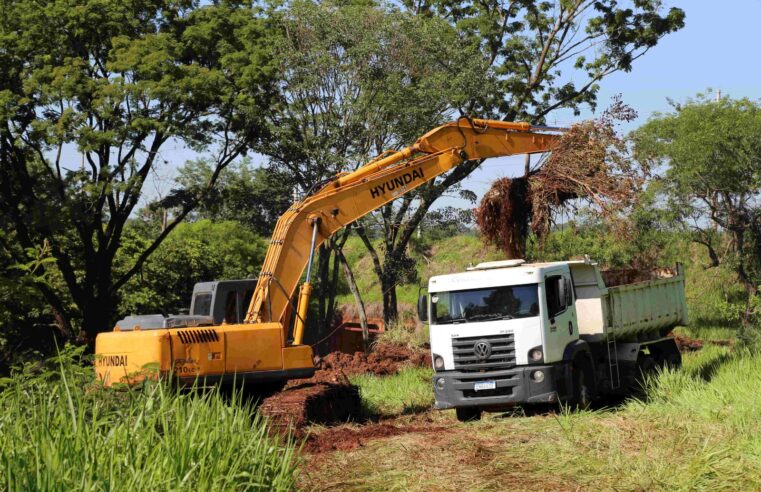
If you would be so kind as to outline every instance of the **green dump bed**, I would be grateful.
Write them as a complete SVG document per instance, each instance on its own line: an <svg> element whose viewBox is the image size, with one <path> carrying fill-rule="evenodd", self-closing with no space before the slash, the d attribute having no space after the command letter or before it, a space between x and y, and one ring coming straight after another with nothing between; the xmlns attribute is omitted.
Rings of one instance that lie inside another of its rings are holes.
<svg viewBox="0 0 761 492"><path fill-rule="evenodd" d="M623 339L655 336L669 328L680 325L686 325L688 320L685 293L685 279L683 267L679 264L673 269L661 269L650 271L622 270L602 272L596 264L578 262L571 265L577 299L576 304L580 335L592 338L598 338L608 332L615 334L617 339Z"/></svg>

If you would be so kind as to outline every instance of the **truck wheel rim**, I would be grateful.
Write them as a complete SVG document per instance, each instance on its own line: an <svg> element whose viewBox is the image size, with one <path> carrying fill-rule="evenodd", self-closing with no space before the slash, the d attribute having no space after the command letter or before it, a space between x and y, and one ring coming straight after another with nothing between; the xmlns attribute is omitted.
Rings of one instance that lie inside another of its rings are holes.
<svg viewBox="0 0 761 492"><path fill-rule="evenodd" d="M585 375L583 371L580 371L579 386L579 404L582 408L586 408L589 406L590 402L589 394L589 390L586 384Z"/></svg>

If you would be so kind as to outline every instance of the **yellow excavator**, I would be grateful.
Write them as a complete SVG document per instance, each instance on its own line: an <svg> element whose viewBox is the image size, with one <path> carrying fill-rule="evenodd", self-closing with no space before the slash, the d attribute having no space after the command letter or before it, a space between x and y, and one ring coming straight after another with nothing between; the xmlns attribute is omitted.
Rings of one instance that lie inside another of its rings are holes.
<svg viewBox="0 0 761 492"><path fill-rule="evenodd" d="M463 118L434 129L417 140L414 145L398 151L388 151L353 172L338 174L313 193L290 207L278 220L255 289L251 280L201 284L206 290L195 291L189 315L166 318L155 315L129 317L119 322L112 332L98 334L96 341L96 370L98 378L107 386L117 383L135 383L147 377L174 377L184 385L200 380L210 383L250 382L275 385L294 379L311 377L315 371L312 347L303 343L311 286L312 262L315 249L335 232L374 210L467 161L520 154L542 153L552 150L562 129L520 123ZM306 268L306 276L296 297L295 292Z"/></svg>

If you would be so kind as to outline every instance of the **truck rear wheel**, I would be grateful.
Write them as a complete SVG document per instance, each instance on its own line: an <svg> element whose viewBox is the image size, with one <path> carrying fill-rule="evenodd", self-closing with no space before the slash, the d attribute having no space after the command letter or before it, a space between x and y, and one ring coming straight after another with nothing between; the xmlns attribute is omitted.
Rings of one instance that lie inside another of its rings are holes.
<svg viewBox="0 0 761 492"><path fill-rule="evenodd" d="M678 369L682 366L682 361L681 354L678 352L666 355L663 363L667 367L671 369Z"/></svg>
<svg viewBox="0 0 761 492"><path fill-rule="evenodd" d="M462 407L460 408L456 408L456 414L458 421L463 422L469 422L476 421L480 420L482 412L480 408L476 407Z"/></svg>
<svg viewBox="0 0 761 492"><path fill-rule="evenodd" d="M637 375L641 382L644 382L647 376L654 374L657 372L658 365L652 356L646 355L641 354L638 359L637 363L638 375Z"/></svg>

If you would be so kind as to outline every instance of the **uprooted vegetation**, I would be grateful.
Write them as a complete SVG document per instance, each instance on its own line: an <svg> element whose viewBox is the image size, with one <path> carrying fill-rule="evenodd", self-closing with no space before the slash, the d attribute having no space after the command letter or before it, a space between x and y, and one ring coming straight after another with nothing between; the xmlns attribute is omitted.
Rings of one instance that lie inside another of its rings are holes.
<svg viewBox="0 0 761 492"><path fill-rule="evenodd" d="M629 157L626 141L616 132L616 121L631 121L637 113L617 99L612 106L599 119L586 121L571 126L560 138L553 151L532 170L522 177L497 179L484 195L475 213L476 222L486 241L495 245L510 258L525 258L527 236L532 232L540 239L549 234L553 219L553 213L582 201L592 205L603 215L610 217L633 204L639 195L649 170Z"/></svg>

